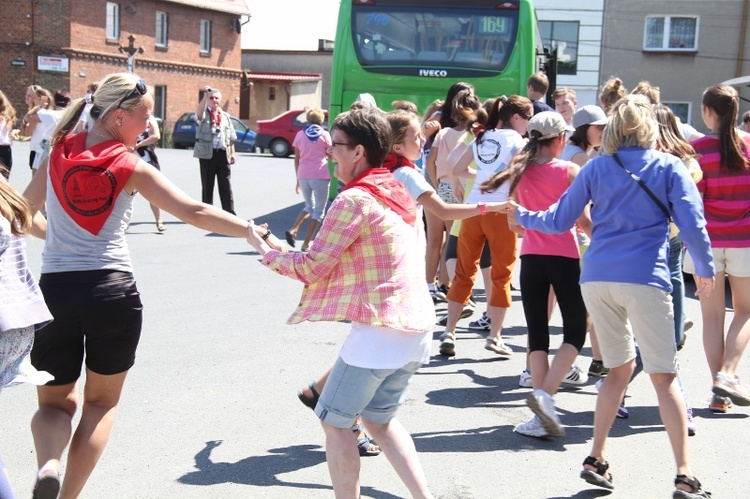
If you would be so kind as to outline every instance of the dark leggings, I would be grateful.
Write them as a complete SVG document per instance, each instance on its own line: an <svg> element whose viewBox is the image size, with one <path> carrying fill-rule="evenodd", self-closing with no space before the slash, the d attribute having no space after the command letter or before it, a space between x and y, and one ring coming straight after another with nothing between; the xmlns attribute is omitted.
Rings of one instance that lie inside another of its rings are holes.
<svg viewBox="0 0 750 499"><path fill-rule="evenodd" d="M449 235L445 250L445 260L453 259L457 259L458 247L458 236ZM491 257L489 245L486 241L481 254L479 266L481 270L491 267Z"/></svg>
<svg viewBox="0 0 750 499"><path fill-rule="evenodd" d="M536 255L522 255L521 260L520 282L523 308L527 324L529 351L549 351L548 303L550 284L554 290L563 320L563 342L572 345L580 352L586 340L586 310L579 287L580 269L579 259L558 256Z"/></svg>

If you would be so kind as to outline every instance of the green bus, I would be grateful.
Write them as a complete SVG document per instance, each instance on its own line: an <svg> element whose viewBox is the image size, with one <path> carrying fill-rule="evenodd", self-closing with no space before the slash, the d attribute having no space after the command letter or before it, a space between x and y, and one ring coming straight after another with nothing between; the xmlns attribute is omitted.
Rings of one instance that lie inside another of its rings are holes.
<svg viewBox="0 0 750 499"><path fill-rule="evenodd" d="M465 81L473 85L478 96L483 99L501 95L526 94L526 81L532 73L551 67L538 30L535 11L531 0L496 1L492 0L341 0L333 58L329 114L331 121L341 112L347 110L360 93L371 93L381 109L390 110L391 101L404 99L414 102L422 113L434 99L444 98L450 85L458 81ZM548 73L553 88L554 75Z"/></svg>

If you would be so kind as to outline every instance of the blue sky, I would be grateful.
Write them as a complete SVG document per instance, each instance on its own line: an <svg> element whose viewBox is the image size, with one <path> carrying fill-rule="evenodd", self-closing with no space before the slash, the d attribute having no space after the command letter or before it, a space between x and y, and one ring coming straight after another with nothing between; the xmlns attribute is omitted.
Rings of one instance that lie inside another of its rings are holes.
<svg viewBox="0 0 750 499"><path fill-rule="evenodd" d="M338 12L339 0L246 0L252 15L249 22L243 26L242 39L242 48L253 49L301 50L318 50L318 38L334 39Z"/></svg>

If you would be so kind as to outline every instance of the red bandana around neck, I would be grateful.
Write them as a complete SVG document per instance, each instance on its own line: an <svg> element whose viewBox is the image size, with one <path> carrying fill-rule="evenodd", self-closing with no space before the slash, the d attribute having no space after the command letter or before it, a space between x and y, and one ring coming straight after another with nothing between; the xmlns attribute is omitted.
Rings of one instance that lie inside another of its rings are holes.
<svg viewBox="0 0 750 499"><path fill-rule="evenodd" d="M382 167L389 169L388 170L393 173L396 169L403 167L408 167L416 169L416 165L405 157L393 153L389 153L386 157Z"/></svg>
<svg viewBox="0 0 750 499"><path fill-rule="evenodd" d="M221 114L218 109L213 109L209 108L209 112L211 123L216 126L220 125L221 121Z"/></svg>
<svg viewBox="0 0 750 499"><path fill-rule="evenodd" d="M58 201L67 214L80 226L94 235L98 234L114 208L115 201L133 172L138 160L121 142L110 140L94 145L89 150L85 148L87 132L67 136L55 146L51 153L48 167L51 182Z"/></svg>
<svg viewBox="0 0 750 499"><path fill-rule="evenodd" d="M404 187L393 175L388 169L384 167L378 168L368 168L363 172L346 184L343 190L354 188L359 188L368 192L378 199L403 218L403 220L414 227L416 220L416 204Z"/></svg>

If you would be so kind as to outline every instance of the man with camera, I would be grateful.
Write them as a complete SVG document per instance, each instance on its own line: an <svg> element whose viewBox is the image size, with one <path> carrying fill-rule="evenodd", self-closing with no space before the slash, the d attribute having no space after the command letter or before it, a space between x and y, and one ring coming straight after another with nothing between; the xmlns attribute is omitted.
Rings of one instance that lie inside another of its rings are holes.
<svg viewBox="0 0 750 499"><path fill-rule="evenodd" d="M206 86L204 94L196 109L195 118L197 123L196 130L196 139L194 149L194 157L199 158L202 189L202 203L213 204L214 181L218 178L218 188L222 209L235 215L231 182L231 165L235 163L234 143L236 139L236 134L229 115L219 107L222 96L221 91Z"/></svg>

